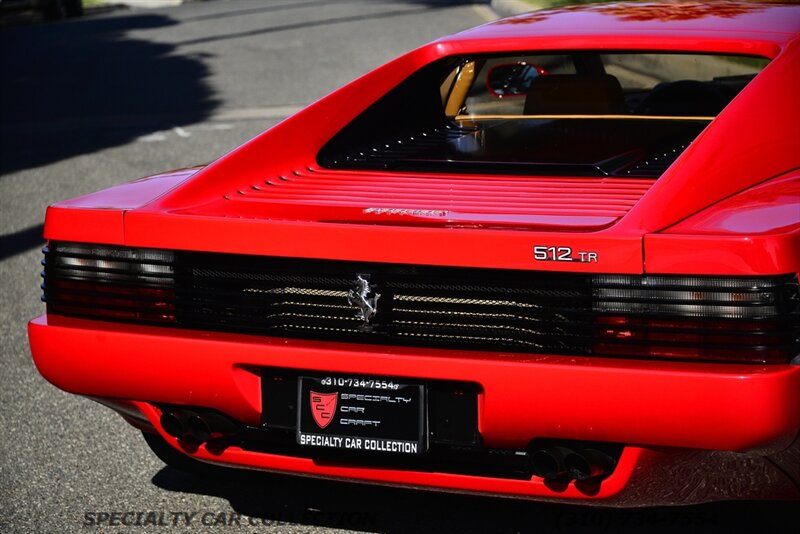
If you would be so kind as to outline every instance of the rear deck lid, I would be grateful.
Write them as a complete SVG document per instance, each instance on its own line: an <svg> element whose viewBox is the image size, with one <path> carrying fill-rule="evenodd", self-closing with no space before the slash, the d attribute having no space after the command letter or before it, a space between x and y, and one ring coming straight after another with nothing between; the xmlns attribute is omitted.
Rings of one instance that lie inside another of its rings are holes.
<svg viewBox="0 0 800 534"><path fill-rule="evenodd" d="M608 227L625 214L653 184L653 179L562 177L545 177L348 172L309 168L268 178L258 183L246 184L222 194L211 203L181 211L185 214L336 223L422 226L456 228L502 228L589 231Z"/></svg>

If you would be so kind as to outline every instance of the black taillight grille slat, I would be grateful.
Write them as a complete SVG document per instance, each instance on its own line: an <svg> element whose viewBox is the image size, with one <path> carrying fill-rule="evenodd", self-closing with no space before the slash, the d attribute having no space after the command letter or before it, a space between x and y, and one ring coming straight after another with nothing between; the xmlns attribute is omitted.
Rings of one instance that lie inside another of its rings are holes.
<svg viewBox="0 0 800 534"><path fill-rule="evenodd" d="M745 295L735 295L725 294L711 295L705 292L698 292L694 295L687 295L682 298L672 293L659 292L655 291L646 296L630 295L607 295L601 292L596 292L597 299L607 303L618 303L623 304L640 302L641 303L672 304L685 304L689 302L696 305L747 307L756 307L771 306L775 304L776 294L772 292L749 293L746 298L741 298Z"/></svg>
<svg viewBox="0 0 800 534"><path fill-rule="evenodd" d="M453 305L439 307L427 306L408 306L406 302L395 302L391 312L399 314L417 315L422 316L440 314L444 316L450 316L473 317L477 320L495 318L507 321L519 320L564 322L566 315L574 322L586 316L588 312L575 311L575 309L561 308L532 308L504 306L479 308L465 306L461 309Z"/></svg>
<svg viewBox="0 0 800 534"><path fill-rule="evenodd" d="M133 248L120 246L83 244L73 244L58 242L44 248L43 251L46 257L51 254L58 257L78 258L96 260L126 261L140 263L157 263L165 265L173 265L174 252L165 250Z"/></svg>
<svg viewBox="0 0 800 534"><path fill-rule="evenodd" d="M134 277L126 275L117 275L113 273L109 273L99 280L95 277L87 275L85 276L63 276L58 279L79 282L90 282L100 284L113 284L122 286L160 288L169 287L174 287L174 279L160 279L148 277ZM48 275L52 280L60 274L56 272Z"/></svg>
<svg viewBox="0 0 800 534"><path fill-rule="evenodd" d="M647 301L615 302L611 301L599 306L596 311L609 314L624 313L645 314L655 316L706 317L710 315L721 318L730 319L757 319L779 317L781 312L773 306L729 306L713 304L668 302Z"/></svg>
<svg viewBox="0 0 800 534"><path fill-rule="evenodd" d="M787 362L800 352L800 289L796 275L751 277L640 275L600 275L424 266L279 258L56 243L45 249L44 292L50 313L151 324L169 324L189 328L306 339L478 350L508 350L526 353L598 355L727 361Z"/></svg>
<svg viewBox="0 0 800 534"><path fill-rule="evenodd" d="M732 345L771 344L780 345L791 344L795 336L790 332L740 332L730 331L711 333L686 330L681 331L635 330L624 332L628 335L615 335L616 331L610 334L608 330L599 329L594 332L596 337L606 342L621 341L627 343L650 341L657 341L661 343L690 345L688 344L726 343Z"/></svg>
<svg viewBox="0 0 800 534"><path fill-rule="evenodd" d="M250 300L261 302L275 302L288 299L302 299L312 301L337 301L346 302L347 290L334 289L296 288L274 287L270 288L264 287L257 288L253 287L242 287L223 285L216 287L210 284L205 285L179 289L186 298L221 300L228 297L243 301Z"/></svg>
<svg viewBox="0 0 800 534"><path fill-rule="evenodd" d="M144 262L133 260L110 259L77 257L69 256L54 256L51 261L46 263L55 268L82 270L86 270L96 272L129 272L133 271L147 274L172 275L173 271L173 265L159 262Z"/></svg>
<svg viewBox="0 0 800 534"><path fill-rule="evenodd" d="M85 309L88 314L97 315L97 309L101 308L103 313L111 311L126 312L141 312L149 314L161 313L168 314L175 314L175 309L174 305L170 303L151 303L147 305L137 305L133 304L129 305L99 301L87 301L83 300L69 301L60 300L56 299L56 304L52 303L54 299L50 299L50 303L57 308L78 308ZM163 306L158 305L163 304Z"/></svg>
<svg viewBox="0 0 800 534"><path fill-rule="evenodd" d="M118 270L90 269L86 268L80 269L69 269L58 267L49 267L46 271L63 278L82 278L101 279L133 279L137 277L142 277L145 279L151 280L157 283L174 280L174 275L170 274L148 273L130 271Z"/></svg>
<svg viewBox="0 0 800 534"><path fill-rule="evenodd" d="M308 318L304 320L282 321L276 321L277 317L272 317L272 320L265 320L261 317L249 316L220 314L206 311L199 311L186 318L194 328L198 328L210 330L230 330L238 332L285 337L315 338L308 332L329 332L350 335L359 334L358 326L351 321L334 321L312 320Z"/></svg>
<svg viewBox="0 0 800 534"><path fill-rule="evenodd" d="M192 313L189 317L194 320L205 322L219 321L228 324L236 324L245 327L272 329L283 329L290 330L297 327L303 328L314 325L314 326L327 325L338 328L350 328L357 329L358 323L354 320L342 317L336 317L288 312L273 313L266 315L247 315L235 313L225 313L215 310L202 309Z"/></svg>
<svg viewBox="0 0 800 534"><path fill-rule="evenodd" d="M536 337L548 338L553 336L553 329L538 329L510 324L492 324L461 322L452 322L445 320L428 321L410 320L394 320L391 326L400 331L405 329L423 332L449 332L453 333L460 332L494 332L498 334L505 334L503 337L523 340ZM571 336L576 334L564 332L560 336Z"/></svg>
<svg viewBox="0 0 800 534"><path fill-rule="evenodd" d="M519 311L514 313L505 310L479 311L444 309L410 309L403 307L394 307L391 312L393 318L400 319L417 318L421 320L433 320L437 317L441 320L455 320L462 319L468 321L479 321L488 323L505 324L516 322L523 323L562 323L564 318L545 312L527 314ZM577 324L581 322L579 315L574 313L570 323Z"/></svg>
<svg viewBox="0 0 800 534"><path fill-rule="evenodd" d="M494 345L497 347L513 347L520 348L525 352L530 351L533 347L533 352L538 352L553 348L552 346L523 339L511 338L494 335L487 335L483 336L466 334L462 332L450 334L438 332L413 331L415 332L400 332L396 335L403 337L411 337L421 340L435 340L439 342L449 342L458 346L467 345L471 345L482 346L488 344Z"/></svg>
<svg viewBox="0 0 800 534"><path fill-rule="evenodd" d="M647 275L600 275L593 282L593 288L641 289L664 290L685 290L690 289L694 291L726 291L747 292L768 290L795 285L786 277L765 277L761 278L749 277L718 277Z"/></svg>
<svg viewBox="0 0 800 534"><path fill-rule="evenodd" d="M273 314L281 312L285 313L302 311L319 315L340 315L343 317L354 317L355 315L349 307L333 304L329 304L294 302L252 303L241 302L234 305L228 305L208 300L191 299L191 305L196 308L224 310L234 311L246 315L254 315ZM188 304L185 300L181 300L181 303L184 307ZM186 310L186 313L191 313L191 310Z"/></svg>
<svg viewBox="0 0 800 534"><path fill-rule="evenodd" d="M142 285L147 284L161 286L174 284L174 275L157 275L128 273L120 271L106 271L98 269L67 269L50 267L46 267L46 272L52 277L65 280L87 281L94 281L100 283L126 283L132 285Z"/></svg>
<svg viewBox="0 0 800 534"><path fill-rule="evenodd" d="M567 288L553 287L548 288L524 287L509 285L504 286L451 284L426 284L406 282L387 282L385 287L396 292L418 290L424 291L428 294L439 292L451 295L455 294L466 297L466 296L482 294L495 298L499 295L512 294L518 294L550 298L586 298L585 284L580 284L584 287Z"/></svg>
<svg viewBox="0 0 800 534"><path fill-rule="evenodd" d="M288 315L295 315L299 317L322 317L355 320L355 315L348 310L340 308L333 308L326 306L312 307L295 304L290 305L278 304L271 306L233 306L215 303L203 303L193 302L191 310L186 309L182 310L185 315L190 316L198 311L208 314L213 313L224 315L235 315L243 317L255 317L265 324L273 318ZM185 308L185 302L179 304Z"/></svg>
<svg viewBox="0 0 800 534"><path fill-rule="evenodd" d="M783 336L785 338L792 337L800 333L796 319L786 318L759 319L754 321L737 319L731 320L729 325L725 329L722 324L711 327L704 327L701 320L694 324L694 321L690 318L683 317L679 320L684 324L673 327L639 325L609 324L596 324L596 330L621 331L629 332L633 335L660 335L665 336L700 335L709 337L718 336L723 336L730 339L734 339L742 337L762 337L766 338ZM661 317L657 317L656 324L660 321ZM647 317L642 320L646 323Z"/></svg>
<svg viewBox="0 0 800 534"><path fill-rule="evenodd" d="M107 293L95 291L76 291L57 289L45 289L46 294L51 296L55 300L74 302L94 302L98 304L109 303L110 306L116 305L113 302L127 301L133 303L131 307L142 306L147 306L156 303L163 303L167 301L174 302L174 295L153 296L125 294L123 293Z"/></svg>
<svg viewBox="0 0 800 534"><path fill-rule="evenodd" d="M174 314L167 312L163 313L140 310L123 310L110 308L103 311L102 317L98 315L96 306L90 308L74 306L65 306L60 304L56 306L48 307L48 313L86 319L135 323L150 325L166 325L173 324L175 320Z"/></svg>

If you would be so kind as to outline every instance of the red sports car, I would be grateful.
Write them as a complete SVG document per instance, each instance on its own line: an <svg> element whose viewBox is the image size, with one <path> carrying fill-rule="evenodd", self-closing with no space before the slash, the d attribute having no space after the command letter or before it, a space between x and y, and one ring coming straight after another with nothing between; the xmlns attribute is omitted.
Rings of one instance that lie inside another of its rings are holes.
<svg viewBox="0 0 800 534"><path fill-rule="evenodd" d="M798 499L800 486L800 6L722 2L710 4L617 4L536 12L490 23L423 46L341 88L206 167L165 173L50 206L46 215L43 287L47 313L29 322L30 345L38 369L52 384L109 406L142 431L149 445L172 466L201 470L212 464L404 486L615 506L688 503L726 499Z"/></svg>

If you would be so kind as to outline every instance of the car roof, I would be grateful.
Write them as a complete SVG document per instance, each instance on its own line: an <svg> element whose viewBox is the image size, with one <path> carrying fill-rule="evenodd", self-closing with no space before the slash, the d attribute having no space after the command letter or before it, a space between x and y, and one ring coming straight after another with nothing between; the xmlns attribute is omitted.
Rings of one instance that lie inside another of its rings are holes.
<svg viewBox="0 0 800 534"><path fill-rule="evenodd" d="M733 1L707 2L685 2L673 1L654 3L635 2L570 6L563 8L532 12L494 21L454 35L443 40L453 42L479 40L587 36L617 36L651 38L669 34L672 39L682 38L686 40L726 38L765 41L782 47L800 34L800 5Z"/></svg>

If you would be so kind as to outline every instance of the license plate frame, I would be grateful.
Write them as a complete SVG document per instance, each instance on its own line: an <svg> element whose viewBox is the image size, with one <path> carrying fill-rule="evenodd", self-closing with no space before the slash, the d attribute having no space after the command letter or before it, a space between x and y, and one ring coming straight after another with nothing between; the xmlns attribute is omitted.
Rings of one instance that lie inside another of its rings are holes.
<svg viewBox="0 0 800 534"><path fill-rule="evenodd" d="M424 383L384 377L345 375L304 375L298 376L298 386L296 441L299 445L311 448L336 449L353 452L376 453L409 456L423 455L428 449L427 392Z"/></svg>

